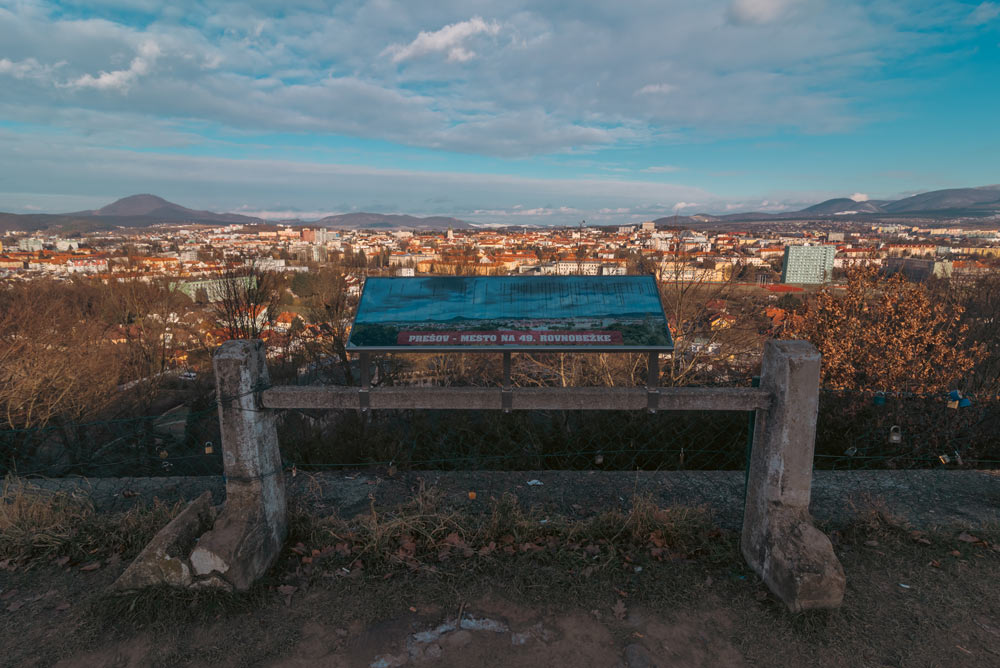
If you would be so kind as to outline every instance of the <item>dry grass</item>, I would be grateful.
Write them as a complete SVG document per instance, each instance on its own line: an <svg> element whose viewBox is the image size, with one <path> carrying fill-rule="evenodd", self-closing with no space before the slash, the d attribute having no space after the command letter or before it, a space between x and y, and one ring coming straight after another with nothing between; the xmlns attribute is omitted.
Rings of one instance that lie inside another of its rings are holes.
<svg viewBox="0 0 1000 668"><path fill-rule="evenodd" d="M42 490L19 478L7 476L0 487L0 558L18 562L62 556L68 556L75 560L92 559L113 554L126 558L134 557L155 534L179 512L181 504L169 505L157 502L149 506L139 506L122 513L97 513L88 499L83 495Z"/></svg>
<svg viewBox="0 0 1000 668"><path fill-rule="evenodd" d="M366 572L384 574L403 566L413 571L460 571L487 568L496 561L516 557L529 557L538 563L559 564L569 569L617 566L625 562L687 560L694 559L717 563L736 558L736 534L718 529L705 508L659 507L650 496L636 496L628 512L612 511L581 519L527 512L510 493L489 501L486 511L475 513L442 507L435 490L420 489L410 502L388 513L372 507L369 512L347 521L335 516L317 518L303 512L294 514L290 542L294 552L311 565L315 558L326 567L354 569L363 568Z"/></svg>

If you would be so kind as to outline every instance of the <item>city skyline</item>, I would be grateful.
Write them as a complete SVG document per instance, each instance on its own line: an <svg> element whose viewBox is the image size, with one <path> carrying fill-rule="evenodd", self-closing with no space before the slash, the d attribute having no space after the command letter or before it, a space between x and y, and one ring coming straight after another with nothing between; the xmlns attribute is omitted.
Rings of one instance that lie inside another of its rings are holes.
<svg viewBox="0 0 1000 668"><path fill-rule="evenodd" d="M1000 71L1000 4L993 2L916 2L832 3L809 0L757 0L610 8L601 3L545 6L467 2L417 6L392 2L286 5L280 12L245 4L212 6L187 1L166 6L123 0L105 3L15 2L0 7L0 153L11 158L0 161L0 210L13 213L64 212L95 208L133 192L153 192L196 208L275 218L307 218L356 211L453 216L473 222L563 224L581 220L604 224L699 212L792 211L835 196L891 200L928 189L997 184L996 76Z"/></svg>

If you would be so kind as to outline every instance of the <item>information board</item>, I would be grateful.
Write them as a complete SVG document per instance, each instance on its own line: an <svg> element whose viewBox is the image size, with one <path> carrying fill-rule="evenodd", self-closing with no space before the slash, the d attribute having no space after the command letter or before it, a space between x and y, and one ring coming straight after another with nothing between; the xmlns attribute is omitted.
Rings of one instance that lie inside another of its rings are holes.
<svg viewBox="0 0 1000 668"><path fill-rule="evenodd" d="M653 276L558 276L444 277L370 278L366 281L348 341L348 349L415 351L515 349L530 350L672 350L673 343Z"/></svg>

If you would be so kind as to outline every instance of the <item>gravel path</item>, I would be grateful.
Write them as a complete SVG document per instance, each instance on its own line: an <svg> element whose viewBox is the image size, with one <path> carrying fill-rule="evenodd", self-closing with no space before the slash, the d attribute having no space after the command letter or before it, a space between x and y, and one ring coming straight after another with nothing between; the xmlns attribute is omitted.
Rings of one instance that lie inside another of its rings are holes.
<svg viewBox="0 0 1000 668"><path fill-rule="evenodd" d="M745 473L737 471L601 472L534 471L500 472L407 472L389 476L370 471L358 472L342 471L286 475L290 498L319 514L336 509L343 517L365 511L373 500L381 508L406 502L421 485L438 488L448 505L472 510L485 507L489 499L511 491L526 506L547 514L586 515L616 508L626 509L635 494L650 494L663 505L707 506L712 509L720 526L737 527L741 524ZM875 501L883 501L887 509L918 527L1000 525L1000 471L913 471L819 471L815 473L811 509L816 520L839 523ZM224 500L225 486L222 476L199 477L33 479L28 482L42 490L73 491L88 496L100 511L118 511L158 498L167 502L191 499L209 488L217 502Z"/></svg>

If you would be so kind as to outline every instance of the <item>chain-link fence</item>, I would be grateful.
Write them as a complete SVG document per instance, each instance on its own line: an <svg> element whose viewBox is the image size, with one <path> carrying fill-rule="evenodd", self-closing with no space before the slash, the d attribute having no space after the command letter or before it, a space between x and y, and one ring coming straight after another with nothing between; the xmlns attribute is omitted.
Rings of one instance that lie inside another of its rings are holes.
<svg viewBox="0 0 1000 668"><path fill-rule="evenodd" d="M686 479L722 484L705 472L732 473L724 481L727 486L741 486L754 430L754 413L702 411L530 411L396 410L280 410L278 431L285 471L352 474L356 470L381 475L410 471L589 471L690 472ZM1000 469L1000 398L829 391L821 391L815 461L817 496L831 507L862 495L885 497L906 508L931 503L957 514L970 503L956 503L956 474L970 469ZM42 429L0 431L0 475L14 474L60 490L68 484L83 488L105 509L127 508L139 498L185 499L209 487L221 500L224 490L217 407L213 401L200 401L159 415L75 424L49 425Z"/></svg>
<svg viewBox="0 0 1000 668"><path fill-rule="evenodd" d="M822 390L820 398L815 465L817 469L987 469L1000 468L1000 397L979 397L965 396L956 391L938 394L893 393Z"/></svg>
<svg viewBox="0 0 1000 668"><path fill-rule="evenodd" d="M652 414L638 411L519 411L506 414L499 411L392 410L388 411L286 411L278 431L284 457L303 470L392 466L402 469L477 470L738 470L745 468L751 416L746 412L660 411Z"/></svg>
<svg viewBox="0 0 1000 668"><path fill-rule="evenodd" d="M58 423L35 429L0 430L0 475L13 474L22 477L63 477L72 476L93 478L219 475L222 471L221 448L219 444L218 411L213 404L197 407L181 406L161 415L151 415L82 423Z"/></svg>

